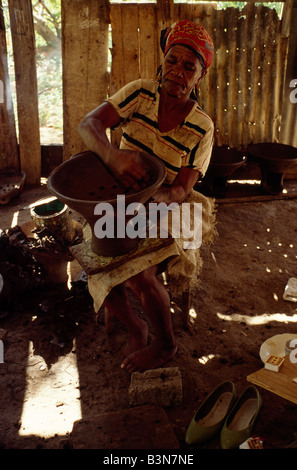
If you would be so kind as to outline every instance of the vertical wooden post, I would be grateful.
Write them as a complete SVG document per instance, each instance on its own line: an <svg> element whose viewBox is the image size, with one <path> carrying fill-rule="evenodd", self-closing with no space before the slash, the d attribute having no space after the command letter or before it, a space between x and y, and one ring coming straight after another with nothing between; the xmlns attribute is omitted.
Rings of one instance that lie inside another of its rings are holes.
<svg viewBox="0 0 297 470"><path fill-rule="evenodd" d="M297 0L286 0L284 7L282 37L289 37L288 54L286 74L284 84L283 101L281 127L280 138L280 142L297 147L297 104L295 101L296 97L297 77L297 69L296 65L297 59L297 39L296 35L297 21Z"/></svg>
<svg viewBox="0 0 297 470"><path fill-rule="evenodd" d="M107 75L108 53L109 0L62 0L62 46L63 68L63 102L64 124L64 146L63 159L67 160L70 156L85 149L85 146L77 131L77 126L84 116L98 105L107 97L108 89L108 79Z"/></svg>
<svg viewBox="0 0 297 470"><path fill-rule="evenodd" d="M10 167L15 169L17 172L19 169L19 163L17 143L14 114L11 94L10 83L8 72L7 53L4 17L2 14L2 2L0 1L0 81L0 170Z"/></svg>
<svg viewBox="0 0 297 470"><path fill-rule="evenodd" d="M19 128L19 141L20 161L21 169L26 172L26 182L29 184L39 184L41 173L41 154L39 124L37 84L35 52L35 38L32 7L31 0L9 0L10 7L12 40L14 55L16 83L17 101Z"/></svg>

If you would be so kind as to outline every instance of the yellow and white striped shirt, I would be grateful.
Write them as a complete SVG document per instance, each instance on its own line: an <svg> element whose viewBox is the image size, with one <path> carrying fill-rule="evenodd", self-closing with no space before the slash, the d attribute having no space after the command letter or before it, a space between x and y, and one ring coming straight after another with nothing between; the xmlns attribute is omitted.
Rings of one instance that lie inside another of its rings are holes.
<svg viewBox="0 0 297 470"><path fill-rule="evenodd" d="M161 159L165 165L167 172L166 183L171 184L182 166L198 170L201 176L204 176L209 164L212 150L214 125L209 116L193 100L193 106L189 114L179 126L168 132L161 132L158 125L159 89L159 84L153 80L139 79L128 84L113 95L107 101L113 105L121 118L121 126L123 131L120 148L144 151Z"/></svg>

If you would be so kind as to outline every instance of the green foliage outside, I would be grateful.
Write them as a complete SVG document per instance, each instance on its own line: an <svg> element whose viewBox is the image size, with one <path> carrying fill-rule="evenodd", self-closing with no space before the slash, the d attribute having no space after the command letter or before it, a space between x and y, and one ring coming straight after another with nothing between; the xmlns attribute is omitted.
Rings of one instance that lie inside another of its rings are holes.
<svg viewBox="0 0 297 470"><path fill-rule="evenodd" d="M39 106L39 116L41 129L51 129L51 143L62 142L63 117L62 104L62 70L61 47L61 0L32 0L35 28L36 54ZM16 103L15 92L13 57L9 25L8 0L3 0L2 3L7 29L7 34L9 67L14 104ZM230 7L234 7L242 9L246 3L244 2L216 2L217 8L222 9ZM279 16L281 16L282 8L282 3L265 3L264 5L275 8ZM144 3L148 2L148 0L132 0L135 2ZM44 137L41 131L41 144Z"/></svg>
<svg viewBox="0 0 297 470"><path fill-rule="evenodd" d="M50 127L55 129L62 130L63 123L62 110L62 71L61 48L61 9L60 0L46 0L44 1L33 1L34 20L36 32L35 36L36 44L36 54L39 106L40 127Z"/></svg>
<svg viewBox="0 0 297 470"><path fill-rule="evenodd" d="M49 139L52 143L62 142L63 117L62 102L62 71L61 48L61 0L32 0L35 30L36 56L39 113L39 117L41 132L41 143L49 143ZM13 55L8 6L8 0L3 0L2 5L5 19L8 54L8 62L10 78L16 123L18 122L17 116L15 82ZM48 139L46 129L51 130Z"/></svg>

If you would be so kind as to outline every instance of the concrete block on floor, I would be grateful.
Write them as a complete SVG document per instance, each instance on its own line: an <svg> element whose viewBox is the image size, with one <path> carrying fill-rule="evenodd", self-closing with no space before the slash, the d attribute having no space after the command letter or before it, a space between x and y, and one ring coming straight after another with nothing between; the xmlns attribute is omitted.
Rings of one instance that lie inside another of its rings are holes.
<svg viewBox="0 0 297 470"><path fill-rule="evenodd" d="M129 402L131 406L137 406L147 404L153 404L163 407L167 407L181 404L183 399L183 395L182 380L180 371L176 366L171 368L162 368L145 371L144 373L136 372L132 373L131 377L131 381L129 389Z"/></svg>

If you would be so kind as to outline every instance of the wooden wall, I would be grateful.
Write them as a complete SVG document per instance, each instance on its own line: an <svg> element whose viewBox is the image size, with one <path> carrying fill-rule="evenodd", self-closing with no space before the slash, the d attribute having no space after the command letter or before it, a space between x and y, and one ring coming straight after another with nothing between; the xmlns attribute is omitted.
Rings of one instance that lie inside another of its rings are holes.
<svg viewBox="0 0 297 470"><path fill-rule="evenodd" d="M232 147L245 147L249 142L274 141L279 139L284 80L286 71L288 36L282 35L282 23L273 9L249 3L242 11L232 8L225 10L215 10L210 4L173 4L170 22L186 18L199 22L206 27L213 39L215 48L214 61L206 77L201 84L200 97L200 104L215 122L215 140L218 145L226 144ZM111 93L131 80L140 77L154 77L156 70L162 59L158 45L160 31L164 23L158 14L158 6L154 4L140 5L112 4L111 15L113 49L113 58L111 78Z"/></svg>
<svg viewBox="0 0 297 470"><path fill-rule="evenodd" d="M77 132L77 125L86 113L101 103L105 98L126 83L139 77L153 77L162 60L162 54L159 47L159 37L161 29L180 19L187 18L203 23L214 39L215 53L213 65L202 83L200 93L200 103L214 121L216 143L244 148L249 142L280 141L297 145L297 105L289 107L291 113L287 113L288 94L286 90L291 76L297 71L294 61L297 46L293 39L292 28L296 22L296 0L286 0L283 19L279 20L275 11L263 6L255 6L251 0L243 10L233 8L217 11L213 5L200 3L184 4L174 4L172 0L157 0L156 4L111 3L107 0L62 0L62 52L63 64L64 160L85 148ZM16 22L12 28L18 91L18 103L21 167L26 170L30 182L37 182L40 174L40 146L38 128L36 90L35 48L32 26L31 0L10 0L10 6L17 12ZM0 105L1 126L0 131L0 170L11 160L17 166L19 157L11 156L14 152L7 151L7 146L15 147L15 135L13 117L8 98L4 106ZM7 74L6 54L3 26L0 22L0 74ZM107 67L109 48L111 48L112 63L111 72ZM5 80L5 92L9 98L9 81ZM109 44L109 28L112 32L112 44Z"/></svg>
<svg viewBox="0 0 297 470"><path fill-rule="evenodd" d="M94 1L86 0L62 0L62 48L63 70L63 101L64 121L63 125L64 141L64 160L85 148L77 131L77 126L83 117L106 98L108 87L108 75L107 71L108 55L109 4L107 0Z"/></svg>

